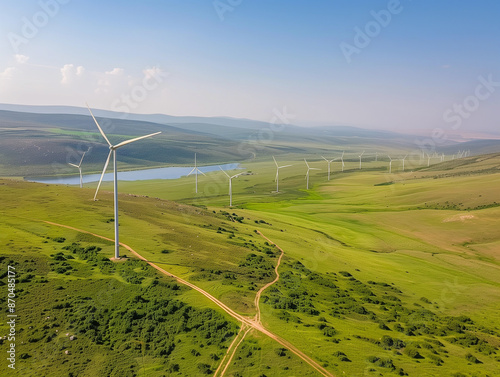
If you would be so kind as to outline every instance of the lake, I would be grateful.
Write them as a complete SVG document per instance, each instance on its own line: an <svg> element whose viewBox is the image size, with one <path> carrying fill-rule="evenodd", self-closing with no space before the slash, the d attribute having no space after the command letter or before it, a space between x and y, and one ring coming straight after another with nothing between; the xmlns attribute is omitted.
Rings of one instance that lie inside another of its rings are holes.
<svg viewBox="0 0 500 377"><path fill-rule="evenodd" d="M164 168L158 168L128 171L118 171L118 177L119 181L134 181L143 180L166 179L177 179L189 174L193 167L168 167ZM78 174L74 176L54 177L32 177L25 180L39 183L54 184L79 185L79 176ZM101 174L83 174L83 183L97 182L100 178ZM209 166L199 166L198 169L204 173L220 170L218 165L213 165ZM240 164L236 163L220 165L224 170L230 170L241 169ZM104 174L103 181L113 181L113 172ZM112 169L111 165L108 170ZM75 171L78 172L78 171L75 167Z"/></svg>

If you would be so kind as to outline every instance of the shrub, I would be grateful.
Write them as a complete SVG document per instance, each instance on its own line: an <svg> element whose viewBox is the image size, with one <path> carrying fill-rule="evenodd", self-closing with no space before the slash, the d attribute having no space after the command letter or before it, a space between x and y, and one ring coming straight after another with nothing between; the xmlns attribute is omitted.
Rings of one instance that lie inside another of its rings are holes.
<svg viewBox="0 0 500 377"><path fill-rule="evenodd" d="M468 353L465 355L465 359L471 363L478 364L482 363L476 357L470 353Z"/></svg>
<svg viewBox="0 0 500 377"><path fill-rule="evenodd" d="M213 373L210 367L210 365L203 363L199 363L197 366L201 373L206 374L211 374Z"/></svg>

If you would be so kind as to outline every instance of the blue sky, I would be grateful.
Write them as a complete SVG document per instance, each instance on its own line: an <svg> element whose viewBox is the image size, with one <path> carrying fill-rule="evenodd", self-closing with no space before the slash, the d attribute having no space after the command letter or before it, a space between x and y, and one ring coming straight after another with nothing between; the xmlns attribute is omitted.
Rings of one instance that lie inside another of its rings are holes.
<svg viewBox="0 0 500 377"><path fill-rule="evenodd" d="M500 49L500 2L493 0L480 1L448 0L395 0L377 1L319 0L311 2L288 0L191 0L137 1L27 0L22 2L9 0L0 2L0 102L41 105L83 105L87 100L92 107L141 113L163 113L175 115L222 116L249 118L270 121L275 109L284 109L295 116L291 122L304 125L325 124L412 131L442 128L465 134L475 132L498 132L500 105ZM481 88L477 99L476 88L490 81L488 88Z"/></svg>

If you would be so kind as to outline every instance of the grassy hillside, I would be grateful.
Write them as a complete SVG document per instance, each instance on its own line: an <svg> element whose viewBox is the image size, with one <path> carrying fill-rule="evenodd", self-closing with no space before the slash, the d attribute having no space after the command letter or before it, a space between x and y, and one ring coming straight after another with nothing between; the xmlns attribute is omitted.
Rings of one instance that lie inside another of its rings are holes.
<svg viewBox="0 0 500 377"><path fill-rule="evenodd" d="M322 364L335 375L494 376L499 367L500 325L500 241L499 214L500 154L451 161L429 167L412 165L403 173L400 165L393 164L393 174L387 173L387 161L367 161L360 172L355 158L347 159L344 173L334 164L331 182L326 181L326 161L311 161L311 166L324 169L311 175L312 190L305 191L305 164L296 156L280 159L280 163L295 165L280 172L280 194L273 193L275 168L267 161L244 165L251 173L233 181L234 209L227 209L227 179L219 172L200 178L200 194L195 197L193 177L170 181L120 183L120 218L121 240L161 267L201 287L244 316L256 314L253 303L256 291L273 278L278 251L254 232L258 229L285 251L278 282L263 292L260 307L264 325ZM43 220L68 225L113 238L112 195L104 190L98 202L92 201L93 190L2 180L0 184L0 210L4 230L0 238L2 264L14 264L19 272L18 310L27 320L18 324L20 350L18 363L29 376L44 367L48 375L62 375L57 367L64 364L63 373L73 371L87 375L141 374L194 376L214 373L239 326L200 294L158 275L142 262L131 259L115 265L103 257L113 255L112 245L97 238L47 224ZM313 376L318 374L283 346L253 330L238 347L226 374L236 376ZM208 317L220 331L209 332L195 320ZM178 309L169 314L161 310L172 305ZM107 356L127 362L104 362ZM66 332L78 338L68 342ZM167 197L187 204L173 203Z"/></svg>

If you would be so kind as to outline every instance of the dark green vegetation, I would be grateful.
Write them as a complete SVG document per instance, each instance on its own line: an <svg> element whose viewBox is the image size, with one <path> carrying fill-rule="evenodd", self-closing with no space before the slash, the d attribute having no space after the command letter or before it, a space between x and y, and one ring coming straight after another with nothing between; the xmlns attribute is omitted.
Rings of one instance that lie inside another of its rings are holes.
<svg viewBox="0 0 500 377"><path fill-rule="evenodd" d="M150 376L170 375L174 371L184 375L203 375L210 374L238 327L224 316L209 308L196 308L183 301L181 297L187 288L180 286L170 279L161 276L144 262L131 259L121 263L113 263L101 253L99 246L72 243L62 247L51 243L25 244L25 248L34 247L39 249L39 253L23 252L1 257L0 270L7 271L7 265L13 266L20 272L17 278L17 312L20 316L16 339L18 355L22 355L17 364L20 375L69 376L133 376L145 373ZM187 359L183 356L188 348L194 357ZM54 250L53 254L46 256L45 250ZM5 272L0 285L5 286Z"/></svg>

